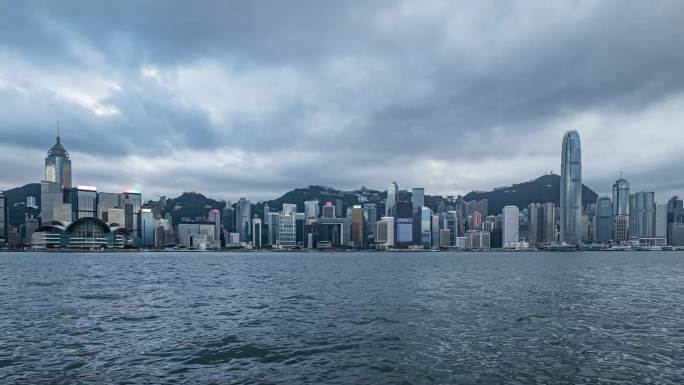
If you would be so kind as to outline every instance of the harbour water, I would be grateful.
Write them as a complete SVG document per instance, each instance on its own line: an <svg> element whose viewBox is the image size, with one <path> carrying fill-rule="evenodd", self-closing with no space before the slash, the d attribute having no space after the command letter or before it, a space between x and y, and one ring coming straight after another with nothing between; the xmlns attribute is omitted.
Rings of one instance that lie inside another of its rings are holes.
<svg viewBox="0 0 684 385"><path fill-rule="evenodd" d="M0 384L85 383L398 384L584 383L589 384L684 384L684 252L548 253L253 253L0 253Z"/></svg>

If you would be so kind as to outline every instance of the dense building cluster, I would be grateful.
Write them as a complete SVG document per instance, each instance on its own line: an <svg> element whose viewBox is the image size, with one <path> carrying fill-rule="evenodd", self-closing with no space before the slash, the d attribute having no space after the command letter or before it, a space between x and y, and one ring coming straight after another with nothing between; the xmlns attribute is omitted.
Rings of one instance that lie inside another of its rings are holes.
<svg viewBox="0 0 684 385"><path fill-rule="evenodd" d="M582 170L580 138L576 131L564 134L561 157L560 205L549 202L530 203L527 207L505 206L500 212L492 213L487 199L466 201L462 196L441 198L428 207L424 188L401 190L396 182L391 183L384 194L372 203L362 192L352 205L342 199L311 199L299 203L282 203L281 207L271 207L265 202L254 204L244 197L233 203L225 202L200 208L201 215L174 217L173 212L181 208L165 198L144 202L140 191L128 190L118 193L101 192L94 186L72 186L70 156L62 145L59 136L45 158L45 174L40 186L40 208L34 195L26 197L25 205L39 210L39 216L26 215L24 223L17 228L10 226L7 198L0 192L0 247L43 249L167 248L204 249L240 248L288 250L298 248L321 249L349 248L360 249L438 249L461 250L518 249L571 249L584 248L603 249L684 247L684 207L681 199L674 197L666 204L656 203L653 192L630 192L630 185L622 176L613 184L612 196L599 196L595 203L582 204Z"/></svg>

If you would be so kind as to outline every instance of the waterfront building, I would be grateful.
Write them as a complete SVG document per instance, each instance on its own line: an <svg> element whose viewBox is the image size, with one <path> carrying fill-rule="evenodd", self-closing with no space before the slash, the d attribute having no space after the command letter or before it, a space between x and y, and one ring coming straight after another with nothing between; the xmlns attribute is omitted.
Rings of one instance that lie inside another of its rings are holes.
<svg viewBox="0 0 684 385"><path fill-rule="evenodd" d="M123 209L122 203L123 199L121 194L117 193L100 192L98 193L97 210L97 217L107 223L113 223L109 218L109 209ZM115 222L124 225L123 221L121 223Z"/></svg>
<svg viewBox="0 0 684 385"><path fill-rule="evenodd" d="M103 217L102 219L109 225L119 227L124 227L125 221L125 210L122 208L109 208L106 212L102 213Z"/></svg>
<svg viewBox="0 0 684 385"><path fill-rule="evenodd" d="M226 202L226 206L223 210L222 218L223 216L223 229L229 233L231 232L235 232L235 226L237 221L235 215L235 210L232 206L231 202ZM264 211L267 212L267 207L265 207ZM265 218L269 218L268 214Z"/></svg>
<svg viewBox="0 0 684 385"><path fill-rule="evenodd" d="M179 245L187 248L200 249L205 249L214 242L214 224L207 221L202 221L200 222L187 222L178 224L178 241Z"/></svg>
<svg viewBox="0 0 684 385"><path fill-rule="evenodd" d="M625 179L621 177L613 184L613 188L612 192L613 196L612 202L613 206L613 241L618 243L627 241L630 236L630 222L629 218L630 214L630 183Z"/></svg>
<svg viewBox="0 0 684 385"><path fill-rule="evenodd" d="M465 237L466 239L466 248L472 250L486 250L490 249L490 234L488 231L480 230L468 230Z"/></svg>
<svg viewBox="0 0 684 385"><path fill-rule="evenodd" d="M375 234L376 235L374 240L377 245L385 245L387 244L388 234L388 228L387 223L380 220L381 221L377 221L375 225L376 229Z"/></svg>
<svg viewBox="0 0 684 385"><path fill-rule="evenodd" d="M502 240L504 248L514 248L516 244L518 244L520 240L519 227L519 210L517 206L505 206L502 213L503 217L503 230L502 228L503 239Z"/></svg>
<svg viewBox="0 0 684 385"><path fill-rule="evenodd" d="M667 241L669 245L674 246L684 246L684 222L674 222L668 223L667 236Z"/></svg>
<svg viewBox="0 0 684 385"><path fill-rule="evenodd" d="M262 220L255 215L252 221L252 245L254 249L260 249L263 247L262 242Z"/></svg>
<svg viewBox="0 0 684 385"><path fill-rule="evenodd" d="M286 211L291 214L280 214L278 221L278 233L277 246L286 248L297 247L296 234L296 222L295 215L292 215L290 211ZM283 209L285 210L285 206Z"/></svg>
<svg viewBox="0 0 684 385"><path fill-rule="evenodd" d="M364 219L364 239L374 239L376 229L374 225L378 219L378 213L377 207L375 203L363 203Z"/></svg>
<svg viewBox="0 0 684 385"><path fill-rule="evenodd" d="M346 246L348 242L347 239L349 239L347 222L351 220L347 218L322 218L316 222L317 244L320 249L324 245L331 247L339 247Z"/></svg>
<svg viewBox="0 0 684 385"><path fill-rule="evenodd" d="M532 246L539 248L555 242L555 223L556 219L555 215L556 211L555 205L552 203L538 204L540 203L531 203L527 209L527 216L529 237L529 241ZM494 231L495 217L491 217L488 221L489 225L485 226L485 230Z"/></svg>
<svg viewBox="0 0 684 385"><path fill-rule="evenodd" d="M625 242L629 240L629 216L620 214L621 215L616 215L613 219L613 229L614 233L613 237L613 241L617 243Z"/></svg>
<svg viewBox="0 0 684 385"><path fill-rule="evenodd" d="M528 205L527 215L528 215L529 240L530 244L536 247L540 247L543 243L542 239L543 237L542 233L544 228L543 223L544 220L543 215L543 208L542 204L536 203L532 203Z"/></svg>
<svg viewBox="0 0 684 385"><path fill-rule="evenodd" d="M123 199L125 221L124 225L126 230L129 231L134 242L139 245L141 236L140 221L140 217L142 206L142 193L140 190L128 189L122 193Z"/></svg>
<svg viewBox="0 0 684 385"><path fill-rule="evenodd" d="M297 245L305 245L307 235L306 228L307 228L305 214L303 213L294 213L295 221L295 240Z"/></svg>
<svg viewBox="0 0 684 385"><path fill-rule="evenodd" d="M440 237L440 215L434 213L431 217L431 233L432 243L431 247L434 248L438 248L441 246Z"/></svg>
<svg viewBox="0 0 684 385"><path fill-rule="evenodd" d="M153 247L155 244L154 236L155 234L155 221L153 215L152 210L148 208L141 208L141 247Z"/></svg>
<svg viewBox="0 0 684 385"><path fill-rule="evenodd" d="M463 236L464 237L456 237L454 247L459 250L466 250L468 246L467 237Z"/></svg>
<svg viewBox="0 0 684 385"><path fill-rule="evenodd" d="M439 247L442 248L448 248L452 245L451 242L451 237L450 230L446 228L442 229L440 229L440 234L439 238L440 242Z"/></svg>
<svg viewBox="0 0 684 385"><path fill-rule="evenodd" d="M645 238L652 237L654 233L654 211L655 207L654 194L653 192L637 192L629 196L629 220L630 236L634 238Z"/></svg>
<svg viewBox="0 0 684 385"><path fill-rule="evenodd" d="M675 196L668 201L667 212L667 236L668 244L674 246L684 246L684 201Z"/></svg>
<svg viewBox="0 0 684 385"><path fill-rule="evenodd" d="M360 205L355 205L352 209L351 217L352 223L352 237L351 241L353 242L356 247L361 247L364 242L364 226L363 209Z"/></svg>
<svg viewBox="0 0 684 385"><path fill-rule="evenodd" d="M268 245L272 246L276 246L278 244L279 226L279 221L280 215L275 212L270 212L268 222Z"/></svg>
<svg viewBox="0 0 684 385"><path fill-rule="evenodd" d="M445 221L446 222L444 227L449 230L449 234L450 238L448 242L448 246L456 246L456 238L461 234L459 230L459 212L457 211L451 210L446 212Z"/></svg>
<svg viewBox="0 0 684 385"><path fill-rule="evenodd" d="M576 245L580 243L581 239L582 192L581 153L581 147L579 134L573 130L567 132L564 136L562 148L561 161L560 204L560 227L561 243Z"/></svg>
<svg viewBox="0 0 684 385"><path fill-rule="evenodd" d="M387 238L386 242L388 247L394 247L396 243L395 240L395 219L394 217L390 217L384 216L386 217L381 217L381 222L386 223L387 231Z"/></svg>
<svg viewBox="0 0 684 385"><path fill-rule="evenodd" d="M424 206L420 208L420 245L424 248L432 248L432 232L431 228L432 218L432 213L430 208Z"/></svg>
<svg viewBox="0 0 684 385"><path fill-rule="evenodd" d="M71 175L71 161L69 157L69 154L61 144L60 136L56 136L56 143L50 149L45 160L45 168L44 181L56 183L60 189L70 189L72 184Z"/></svg>
<svg viewBox="0 0 684 385"><path fill-rule="evenodd" d="M673 196L668 202L667 209L667 223L684 223L684 201L677 196Z"/></svg>
<svg viewBox="0 0 684 385"><path fill-rule="evenodd" d="M126 231L122 228L109 226L103 221L97 218L91 217L78 219L67 226L56 222L44 225L38 228L30 234L30 241L32 249L64 248L87 250L96 250L108 248L124 248L128 243L128 239L126 235Z"/></svg>
<svg viewBox="0 0 684 385"><path fill-rule="evenodd" d="M392 182L387 190L387 197L385 203L385 216L395 216L395 210L397 202L397 197L399 190L398 186L396 182Z"/></svg>
<svg viewBox="0 0 684 385"><path fill-rule="evenodd" d="M207 217L208 221L214 224L213 247L216 248L220 248L221 244L220 236L222 227L221 224L221 212L217 209L213 209L209 211Z"/></svg>
<svg viewBox="0 0 684 385"><path fill-rule="evenodd" d="M5 192L0 191L0 244L4 244L7 243L7 236L9 224L9 213L7 205L7 198L4 193Z"/></svg>
<svg viewBox="0 0 684 385"><path fill-rule="evenodd" d="M667 204L656 204L654 212L654 219L653 230L654 228L653 236L656 238L667 238Z"/></svg>
<svg viewBox="0 0 684 385"><path fill-rule="evenodd" d="M629 215L629 208L630 186L629 182L625 179L621 177L613 184L612 194L613 212L613 216L622 215Z"/></svg>
<svg viewBox="0 0 684 385"><path fill-rule="evenodd" d="M69 189L69 200L72 206L72 221L82 218L97 217L97 207L98 197L97 188L93 186L86 186L80 185L73 189Z"/></svg>
<svg viewBox="0 0 684 385"><path fill-rule="evenodd" d="M581 243L590 243L593 238L592 223L590 219L591 215L588 213L583 213L581 217Z"/></svg>
<svg viewBox="0 0 684 385"><path fill-rule="evenodd" d="M68 200L66 190L62 189L58 182L41 181L41 214L42 224L49 224L53 222L58 222L65 226L72 222L72 207Z"/></svg>
<svg viewBox="0 0 684 385"><path fill-rule="evenodd" d="M412 203L405 201L398 201L395 208L396 214L395 220L396 232L395 245L398 247L405 248L412 244L413 244L413 218L412 211L413 213Z"/></svg>
<svg viewBox="0 0 684 385"><path fill-rule="evenodd" d="M606 243L611 241L613 236L613 205L610 197L606 196L602 196L597 199L594 217L594 242Z"/></svg>
<svg viewBox="0 0 684 385"><path fill-rule="evenodd" d="M240 234L240 242L248 242L251 238L251 221L252 217L251 212L251 202L242 196L237 202L236 213L236 226L235 231Z"/></svg>
<svg viewBox="0 0 684 385"><path fill-rule="evenodd" d="M171 246L175 244L175 235L173 229L169 220L165 218L159 218L154 220L154 247L157 249L162 249L168 246Z"/></svg>

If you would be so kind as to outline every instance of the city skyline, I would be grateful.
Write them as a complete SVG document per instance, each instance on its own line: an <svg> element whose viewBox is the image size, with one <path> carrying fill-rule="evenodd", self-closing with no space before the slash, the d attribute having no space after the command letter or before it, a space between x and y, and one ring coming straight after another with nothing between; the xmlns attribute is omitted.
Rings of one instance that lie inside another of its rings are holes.
<svg viewBox="0 0 684 385"><path fill-rule="evenodd" d="M553 171L560 175L557 139L567 130L578 130L583 140L583 182L601 195L608 195L621 170L635 191L652 190L660 203L684 190L677 165L684 139L679 133L684 122L684 78L680 72L684 33L678 19L684 10L682 3L643 4L606 1L598 3L500 5L484 2L473 7L452 3L309 4L301 13L303 3L261 5L233 3L212 7L193 7L190 21L178 16L190 13L181 2L160 7L152 2L105 5L35 3L0 6L8 32L0 37L0 128L3 169L0 190L37 181L43 173L40 163L26 160L44 158L60 122L63 141L74 162L73 184L95 185L105 192L137 187L149 197L197 190L215 198L234 201L244 196L255 201L274 198L293 188L313 183L347 190L364 186L380 190L395 179L401 187L423 187L428 195L453 195L510 185ZM165 23L143 22L140 16L154 8ZM247 28L239 22L247 17L252 22Z"/></svg>

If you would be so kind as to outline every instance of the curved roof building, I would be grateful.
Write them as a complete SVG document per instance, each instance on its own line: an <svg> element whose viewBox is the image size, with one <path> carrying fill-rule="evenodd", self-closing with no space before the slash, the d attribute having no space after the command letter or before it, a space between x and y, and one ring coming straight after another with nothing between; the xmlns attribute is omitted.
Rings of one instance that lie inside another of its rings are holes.
<svg viewBox="0 0 684 385"><path fill-rule="evenodd" d="M581 149L580 138L578 132L573 130L565 133L562 146L561 163L560 209L560 242L577 246L581 241L582 194Z"/></svg>

